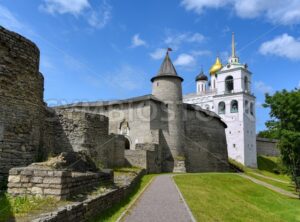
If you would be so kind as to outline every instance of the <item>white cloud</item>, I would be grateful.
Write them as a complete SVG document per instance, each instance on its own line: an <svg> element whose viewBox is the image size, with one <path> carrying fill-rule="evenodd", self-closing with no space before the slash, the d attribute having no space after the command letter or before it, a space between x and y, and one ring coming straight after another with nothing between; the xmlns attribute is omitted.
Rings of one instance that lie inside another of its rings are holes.
<svg viewBox="0 0 300 222"><path fill-rule="evenodd" d="M21 22L13 15L11 11L10 11L5 7L0 5L0 21L1 25L3 25L7 28L13 30L18 30L22 29L23 26Z"/></svg>
<svg viewBox="0 0 300 222"><path fill-rule="evenodd" d="M212 54L212 52L208 50L196 50L198 51L194 50L190 52L192 53L191 54L194 56L208 56Z"/></svg>
<svg viewBox="0 0 300 222"><path fill-rule="evenodd" d="M12 31L14 31L24 36L29 37L32 39L37 36L37 34L34 30L33 28L20 18L6 7L0 4L0 25Z"/></svg>
<svg viewBox="0 0 300 222"><path fill-rule="evenodd" d="M254 83L255 90L261 93L270 93L274 90L273 89L271 86L267 85L263 82L262 81L258 81Z"/></svg>
<svg viewBox="0 0 300 222"><path fill-rule="evenodd" d="M143 88L145 84L146 80L146 76L145 72L139 69L140 68L133 67L129 65L124 65L119 68L107 74L106 82L112 87L116 88L119 90L124 90L128 91L128 90L132 91L134 90Z"/></svg>
<svg viewBox="0 0 300 222"><path fill-rule="evenodd" d="M75 15L81 14L85 9L90 8L90 4L89 4L88 0L44 0L43 4L39 7L42 7L40 8L51 14L53 14L57 13L62 14L69 13Z"/></svg>
<svg viewBox="0 0 300 222"><path fill-rule="evenodd" d="M191 55L185 53L181 53L183 54L180 54L174 62L174 65L187 67L191 67L195 65L196 63L196 62L195 58Z"/></svg>
<svg viewBox="0 0 300 222"><path fill-rule="evenodd" d="M38 7L43 11L53 15L58 14L71 14L77 18L81 17L85 19L89 25L95 28L101 28L105 27L112 17L111 13L112 9L111 5L105 0L102 0L99 7L92 7L89 0L44 0L42 4Z"/></svg>
<svg viewBox="0 0 300 222"><path fill-rule="evenodd" d="M186 33L177 33L175 34L170 31L168 31L167 37L164 41L165 44L170 47L174 48L175 50L180 47L181 44L186 43L199 43L203 42L205 38L202 34L198 33L184 32Z"/></svg>
<svg viewBox="0 0 300 222"><path fill-rule="evenodd" d="M181 4L188 10L192 10L197 12L199 14L203 13L204 9L207 8L219 8L224 6L230 2L230 0L182 0Z"/></svg>
<svg viewBox="0 0 300 222"><path fill-rule="evenodd" d="M157 48L156 50L151 53L150 54L150 55L153 59L158 60L164 58L165 54L166 56L166 51L168 51L164 48Z"/></svg>
<svg viewBox="0 0 300 222"><path fill-rule="evenodd" d="M259 50L261 54L266 55L276 55L282 57L283 57L294 60L300 60L300 40L293 37L287 34L283 34L283 35L277 37L272 40L265 42L261 45Z"/></svg>
<svg viewBox="0 0 300 222"><path fill-rule="evenodd" d="M211 8L216 9L226 7L234 10L237 15L242 18L248 18L265 17L269 21L273 23L287 25L292 24L296 24L300 23L300 0L276 0L278 1L270 0L182 0L180 5L184 6L186 10L190 11L194 11L199 14L201 14L207 9Z"/></svg>
<svg viewBox="0 0 300 222"><path fill-rule="evenodd" d="M103 1L103 2L100 6L97 11L95 10L91 10L89 16L87 17L88 21L89 24L93 27L97 28L101 28L105 27L112 17L112 12L111 14L112 9L111 5L110 5L105 1Z"/></svg>
<svg viewBox="0 0 300 222"><path fill-rule="evenodd" d="M147 45L146 41L145 41L141 39L139 34L135 34L132 39L132 42L131 47L135 48L133 47L145 46Z"/></svg>

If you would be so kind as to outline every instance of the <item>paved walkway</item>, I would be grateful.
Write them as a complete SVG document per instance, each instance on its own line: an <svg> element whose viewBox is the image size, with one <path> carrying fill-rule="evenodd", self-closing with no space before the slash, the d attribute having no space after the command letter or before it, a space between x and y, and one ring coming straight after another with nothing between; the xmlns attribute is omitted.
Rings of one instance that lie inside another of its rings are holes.
<svg viewBox="0 0 300 222"><path fill-rule="evenodd" d="M129 210L128 214L123 221L130 222L191 222L195 221L175 184L171 176L172 175L159 175L154 180L142 195L135 205Z"/></svg>
<svg viewBox="0 0 300 222"><path fill-rule="evenodd" d="M299 198L299 196L293 193L282 189L265 182L262 181L254 178L250 176L246 175L242 173L239 173L239 175L250 180L255 183L263 186L283 195L293 198Z"/></svg>

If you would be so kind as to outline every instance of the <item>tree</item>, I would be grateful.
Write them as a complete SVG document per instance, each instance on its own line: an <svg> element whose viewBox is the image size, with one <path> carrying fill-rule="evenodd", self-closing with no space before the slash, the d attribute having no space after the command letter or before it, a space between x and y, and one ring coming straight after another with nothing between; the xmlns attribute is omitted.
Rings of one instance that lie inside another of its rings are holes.
<svg viewBox="0 0 300 222"><path fill-rule="evenodd" d="M266 94L265 102L266 103L262 105L266 108L270 108L270 112L271 120L265 123L268 129L268 133L272 136L276 137L280 140L278 144L281 154L283 163L286 167L288 171L296 185L296 188L299 192L300 188L300 89L295 89L291 91L284 90L277 92L273 95Z"/></svg>

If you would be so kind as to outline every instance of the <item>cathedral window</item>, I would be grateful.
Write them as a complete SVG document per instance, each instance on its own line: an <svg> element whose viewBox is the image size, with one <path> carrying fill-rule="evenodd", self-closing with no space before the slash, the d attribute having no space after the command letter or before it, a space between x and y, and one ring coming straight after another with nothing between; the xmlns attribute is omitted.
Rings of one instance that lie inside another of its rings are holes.
<svg viewBox="0 0 300 222"><path fill-rule="evenodd" d="M218 105L218 113L221 114L225 114L225 103L224 102L220 102Z"/></svg>
<svg viewBox="0 0 300 222"><path fill-rule="evenodd" d="M249 104L248 100L245 100L245 111L248 115L249 111Z"/></svg>
<svg viewBox="0 0 300 222"><path fill-rule="evenodd" d="M248 82L248 78L246 75L244 79L244 85L246 93L247 92L249 91Z"/></svg>
<svg viewBox="0 0 300 222"><path fill-rule="evenodd" d="M254 116L254 105L251 101L250 106L250 114Z"/></svg>
<svg viewBox="0 0 300 222"><path fill-rule="evenodd" d="M237 113L238 111L238 102L235 100L234 99L231 103L231 113Z"/></svg>
<svg viewBox="0 0 300 222"><path fill-rule="evenodd" d="M228 93L232 93L233 89L234 89L234 85L233 78L232 76L228 76L227 78L226 76L225 83L225 92Z"/></svg>

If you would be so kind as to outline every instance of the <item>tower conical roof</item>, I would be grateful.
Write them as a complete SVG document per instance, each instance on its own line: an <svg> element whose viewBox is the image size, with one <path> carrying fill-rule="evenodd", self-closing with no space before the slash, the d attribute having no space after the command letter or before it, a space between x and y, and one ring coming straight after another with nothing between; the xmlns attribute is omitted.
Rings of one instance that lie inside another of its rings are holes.
<svg viewBox="0 0 300 222"><path fill-rule="evenodd" d="M159 71L157 75L173 75L177 76L177 73L175 68L169 56L169 53L167 52L163 62L160 67Z"/></svg>
<svg viewBox="0 0 300 222"><path fill-rule="evenodd" d="M183 81L183 79L179 76L178 75L176 70L169 56L169 53L167 52L162 64L161 65L159 70L156 76L151 79L151 81L158 77L167 76L171 77L172 76L179 78Z"/></svg>

